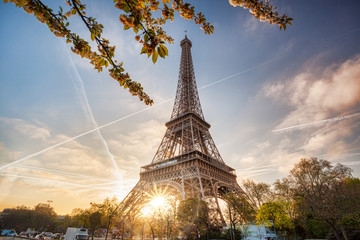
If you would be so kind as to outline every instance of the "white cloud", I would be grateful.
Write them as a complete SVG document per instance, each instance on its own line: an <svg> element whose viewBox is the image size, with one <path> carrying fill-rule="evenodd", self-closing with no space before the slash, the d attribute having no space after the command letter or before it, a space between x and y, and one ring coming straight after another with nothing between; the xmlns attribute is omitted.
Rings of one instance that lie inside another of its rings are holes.
<svg viewBox="0 0 360 240"><path fill-rule="evenodd" d="M315 79L311 74L312 69L308 69L304 72L287 81L272 83L264 85L262 91L264 95L284 104L288 104L293 109L281 123L276 127L279 128L320 120L350 112L354 106L360 102L360 55L336 67L332 66L325 68L321 77Z"/></svg>
<svg viewBox="0 0 360 240"><path fill-rule="evenodd" d="M338 111L344 109L351 107L355 104L359 103L360 99L360 55L357 58L349 60L340 66L339 69L330 76L329 77L315 82L311 88L306 103L310 104L314 103L326 109Z"/></svg>
<svg viewBox="0 0 360 240"><path fill-rule="evenodd" d="M0 142L0 159L2 159L2 160L0 163L1 164L5 164L5 162L2 162L2 161L7 160L13 159L17 159L21 156L22 152L20 151L12 151L5 147L4 143L2 142Z"/></svg>
<svg viewBox="0 0 360 240"><path fill-rule="evenodd" d="M39 139L43 141L45 141L51 136L50 132L47 128L34 124L28 123L21 119L2 117L0 117L1 126L7 129L7 130L14 131L21 134L25 137L33 139Z"/></svg>

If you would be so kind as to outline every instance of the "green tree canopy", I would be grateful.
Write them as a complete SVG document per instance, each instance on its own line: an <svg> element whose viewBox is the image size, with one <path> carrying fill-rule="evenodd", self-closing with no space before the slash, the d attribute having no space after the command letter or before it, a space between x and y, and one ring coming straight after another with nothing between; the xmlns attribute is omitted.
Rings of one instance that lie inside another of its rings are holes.
<svg viewBox="0 0 360 240"><path fill-rule="evenodd" d="M283 234L287 231L285 230L290 230L294 228L294 225L292 220L289 215L288 215L286 210L286 206L284 206L288 203L276 202L267 202L261 206L256 216L256 220L259 225L264 224L265 226L272 227L272 226Z"/></svg>

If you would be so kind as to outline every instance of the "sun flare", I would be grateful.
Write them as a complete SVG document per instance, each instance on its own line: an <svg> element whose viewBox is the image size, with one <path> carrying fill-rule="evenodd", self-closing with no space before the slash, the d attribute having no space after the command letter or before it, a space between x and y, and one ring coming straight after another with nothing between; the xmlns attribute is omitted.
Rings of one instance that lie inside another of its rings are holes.
<svg viewBox="0 0 360 240"><path fill-rule="evenodd" d="M160 196L157 197L152 200L151 200L149 204L153 207L155 208L159 208L159 207L164 205L166 203L166 199L164 197Z"/></svg>
<svg viewBox="0 0 360 240"><path fill-rule="evenodd" d="M159 211L165 210L169 208L169 203L167 199L165 197L161 196L157 196L153 198L141 211L144 216L148 216Z"/></svg>

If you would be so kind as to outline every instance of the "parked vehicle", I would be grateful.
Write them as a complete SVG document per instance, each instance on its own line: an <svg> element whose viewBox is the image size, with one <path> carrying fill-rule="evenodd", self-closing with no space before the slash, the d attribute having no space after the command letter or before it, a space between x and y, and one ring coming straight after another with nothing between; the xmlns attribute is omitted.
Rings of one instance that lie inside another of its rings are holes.
<svg viewBox="0 0 360 240"><path fill-rule="evenodd" d="M61 234L59 233L55 233L50 237L53 239L61 239Z"/></svg>
<svg viewBox="0 0 360 240"><path fill-rule="evenodd" d="M50 232L45 232L43 235L43 236L48 237L52 237L52 233Z"/></svg>
<svg viewBox="0 0 360 240"><path fill-rule="evenodd" d="M17 235L15 231L16 230L8 229L4 229L3 231L2 229L1 236L16 236Z"/></svg>
<svg viewBox="0 0 360 240"><path fill-rule="evenodd" d="M27 228L26 232L25 233L26 236L29 237L35 237L36 235L36 233L35 228Z"/></svg>
<svg viewBox="0 0 360 240"><path fill-rule="evenodd" d="M64 239L65 240L87 240L88 238L88 229L84 228L72 228L68 227Z"/></svg>
<svg viewBox="0 0 360 240"><path fill-rule="evenodd" d="M244 236L244 240L276 240L277 238L277 236L275 232L268 228L263 225L244 225L240 227Z"/></svg>

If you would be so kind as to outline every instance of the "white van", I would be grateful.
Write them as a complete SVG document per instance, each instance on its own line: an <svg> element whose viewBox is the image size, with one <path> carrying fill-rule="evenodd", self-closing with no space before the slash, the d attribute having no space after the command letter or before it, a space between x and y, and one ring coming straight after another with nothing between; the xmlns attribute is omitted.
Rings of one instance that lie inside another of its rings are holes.
<svg viewBox="0 0 360 240"><path fill-rule="evenodd" d="M88 238L88 229L84 228L74 228L68 227L64 239L65 240L87 240Z"/></svg>
<svg viewBox="0 0 360 240"><path fill-rule="evenodd" d="M275 240L277 239L277 235L272 230L268 228L263 225L242 225L241 228L245 240Z"/></svg>

